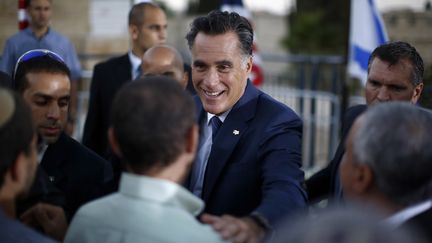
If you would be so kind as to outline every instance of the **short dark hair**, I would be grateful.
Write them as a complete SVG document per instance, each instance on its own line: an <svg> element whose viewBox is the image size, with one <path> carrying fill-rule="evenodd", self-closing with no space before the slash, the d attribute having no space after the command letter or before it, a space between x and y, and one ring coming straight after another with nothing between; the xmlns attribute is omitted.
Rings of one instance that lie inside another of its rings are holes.
<svg viewBox="0 0 432 243"><path fill-rule="evenodd" d="M17 92L22 93L28 86L28 81L25 75L31 72L33 73L48 72L46 73L64 74L70 78L70 71L66 64L56 60L47 55L45 56L39 56L16 64L19 66L16 68L16 72L14 76L14 88Z"/></svg>
<svg viewBox="0 0 432 243"><path fill-rule="evenodd" d="M139 171L144 172L156 165L161 166L167 166L173 162L180 154L184 148L187 134L195 123L195 107L191 96L185 92L179 83L173 79L165 76L152 76L138 79L122 87L116 96L113 102L111 117L113 130L123 156L122 160L134 169Z"/></svg>
<svg viewBox="0 0 432 243"><path fill-rule="evenodd" d="M142 2L134 5L133 6L129 12L128 17L128 24L130 25L134 25L139 26L143 24L142 20L144 19L145 11L146 8L162 9L156 4L151 2Z"/></svg>
<svg viewBox="0 0 432 243"><path fill-rule="evenodd" d="M377 57L381 60L387 62L391 65L399 64L402 60L407 60L411 63L412 67L412 79L411 81L413 85L417 85L423 82L424 66L423 60L420 55L415 48L408 43L400 41L383 44L376 48L372 53L369 58L368 65L368 74L371 64L375 57Z"/></svg>
<svg viewBox="0 0 432 243"><path fill-rule="evenodd" d="M32 0L25 0L25 6L28 7L30 6ZM51 4L52 4L52 0L48 0Z"/></svg>
<svg viewBox="0 0 432 243"><path fill-rule="evenodd" d="M195 39L198 33L202 32L207 35L216 35L223 34L229 32L234 32L238 36L240 44L240 48L245 55L252 55L253 43L253 29L249 21L245 18L234 12L229 12L225 11L223 12L219 10L215 10L210 12L207 16L203 16L195 18L191 24L191 28L186 37L188 44L189 48L192 49Z"/></svg>
<svg viewBox="0 0 432 243"><path fill-rule="evenodd" d="M27 106L22 98L12 91L0 88L0 99L2 106L0 113L0 188L4 182L4 176L6 172L15 161L20 153L23 152L28 155L30 152L30 147L32 139L35 133L32 123L31 113L29 107Z"/></svg>

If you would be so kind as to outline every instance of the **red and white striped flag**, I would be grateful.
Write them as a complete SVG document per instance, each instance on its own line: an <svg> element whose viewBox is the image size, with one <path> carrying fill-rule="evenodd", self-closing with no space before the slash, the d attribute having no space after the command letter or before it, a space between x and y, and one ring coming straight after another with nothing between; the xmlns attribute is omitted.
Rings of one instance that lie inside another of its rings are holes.
<svg viewBox="0 0 432 243"><path fill-rule="evenodd" d="M18 0L18 10L17 14L18 20L18 26L19 30L22 30L28 27L29 24L26 11L26 5L25 0Z"/></svg>
<svg viewBox="0 0 432 243"><path fill-rule="evenodd" d="M264 73L262 67L262 60L259 54L256 42L256 36L254 36L253 51L253 64L251 73L249 78L250 78L255 86L260 86L263 84L264 80ZM242 0L221 0L221 4L220 7L221 11L235 12L242 16L246 18L252 23L251 20L251 15L249 11L244 7Z"/></svg>

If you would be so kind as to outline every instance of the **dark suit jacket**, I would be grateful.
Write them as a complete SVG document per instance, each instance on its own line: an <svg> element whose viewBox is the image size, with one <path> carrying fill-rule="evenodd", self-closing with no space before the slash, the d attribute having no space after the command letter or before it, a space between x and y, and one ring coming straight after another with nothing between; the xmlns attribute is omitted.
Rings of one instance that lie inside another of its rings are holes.
<svg viewBox="0 0 432 243"><path fill-rule="evenodd" d="M112 180L113 174L111 165L106 161L93 152L65 134L62 134L56 143L49 145L43 157L40 165L47 175L50 182L64 194L65 198L65 210L70 218L76 211L83 204L106 194L108 188L106 188L108 184Z"/></svg>
<svg viewBox="0 0 432 243"><path fill-rule="evenodd" d="M407 227L412 229L416 231L414 232L419 232L424 239L428 242L432 243L432 229L431 231L432 223L432 208L429 208L429 209L415 216L404 223L402 225L403 227Z"/></svg>
<svg viewBox="0 0 432 243"><path fill-rule="evenodd" d="M358 105L353 107L352 107L347 110L342 123L342 134L341 139L334 156L330 163L326 167L315 174L310 178L306 181L306 185L309 198L309 201L313 203L323 199L335 197L336 178L338 175L338 171L340 163L345 152L345 141L349 131L356 118L366 110L367 106L365 105Z"/></svg>
<svg viewBox="0 0 432 243"><path fill-rule="evenodd" d="M264 217L273 225L291 213L295 213L304 209L307 196L301 185L304 179L304 174L301 168L301 147L302 123L298 116L289 108L260 91L249 82L244 94L233 107L220 128L214 141L207 165L202 193L202 197L206 205L205 212L217 215L230 214L237 216L245 216L252 213L257 213ZM196 98L200 121L206 118L206 113L202 108L202 103Z"/></svg>
<svg viewBox="0 0 432 243"><path fill-rule="evenodd" d="M105 62L97 64L94 69L93 75L91 83L88 111L85 124L83 136L83 144L104 158L108 158L108 152L107 131L109 127L110 119L111 105L115 95L122 86L131 80L131 64L127 53L119 57L113 58Z"/></svg>
<svg viewBox="0 0 432 243"><path fill-rule="evenodd" d="M105 62L100 63L95 66L91 83L88 110L83 135L83 144L101 156L107 159L111 159L112 154L110 154L107 137L107 133L110 123L111 105L117 91L125 84L131 81L131 64L127 53L119 57L112 58ZM190 93L195 93L191 80L191 67L185 64L185 69L188 73L189 79L187 88Z"/></svg>
<svg viewBox="0 0 432 243"><path fill-rule="evenodd" d="M91 83L89 105L84 129L82 142L86 146L104 158L110 161L112 165L114 175L114 179L111 187L113 191L116 191L123 167L121 162L111 151L108 144L107 132L110 125L111 108L112 102L118 90L125 84L132 80L131 71L132 65L129 59L128 53L124 54L124 55L110 59L108 61L100 63L95 66Z"/></svg>

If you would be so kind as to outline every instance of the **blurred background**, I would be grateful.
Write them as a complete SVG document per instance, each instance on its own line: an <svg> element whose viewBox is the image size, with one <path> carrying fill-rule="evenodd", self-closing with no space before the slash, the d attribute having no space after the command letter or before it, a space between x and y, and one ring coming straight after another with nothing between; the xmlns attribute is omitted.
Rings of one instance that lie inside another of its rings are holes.
<svg viewBox="0 0 432 243"><path fill-rule="evenodd" d="M254 0L243 0L244 8L248 10L256 33L256 58L260 68L261 79L258 86L275 98L291 107L302 117L304 122L303 145L303 166L311 173L326 164L332 157L338 143L340 126L340 118L347 107L364 102L362 81L348 76L346 70L350 20L350 0L274 0L270 1ZM53 11L52 26L58 31L71 39L79 55L83 72L83 78L79 85L79 101L78 112L79 116L75 131L75 139L80 140L87 110L88 93L93 67L96 63L128 51L129 43L127 28L127 17L129 9L136 1L122 0L85 0L63 1L53 0ZM431 107L432 49L432 13L430 0L376 0L376 4L383 20L389 39L405 41L415 46L424 59L426 68L425 87L421 105ZM186 62L190 63L190 55L184 37L193 18L220 7L218 1L202 0L161 0L157 1L166 11L168 16L168 44L175 46L183 55ZM18 31L18 0L0 0L0 50L2 50L7 38Z"/></svg>

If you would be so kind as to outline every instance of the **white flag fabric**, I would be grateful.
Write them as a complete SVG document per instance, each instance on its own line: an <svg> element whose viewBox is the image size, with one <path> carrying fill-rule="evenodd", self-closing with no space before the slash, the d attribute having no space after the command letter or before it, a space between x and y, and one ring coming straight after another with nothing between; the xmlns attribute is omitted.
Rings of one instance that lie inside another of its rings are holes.
<svg viewBox="0 0 432 243"><path fill-rule="evenodd" d="M348 75L352 77L357 78L365 84L367 80L367 69L369 56L376 47L389 41L388 39L382 19L378 10L376 7L375 0L351 0L350 30L349 41Z"/></svg>

